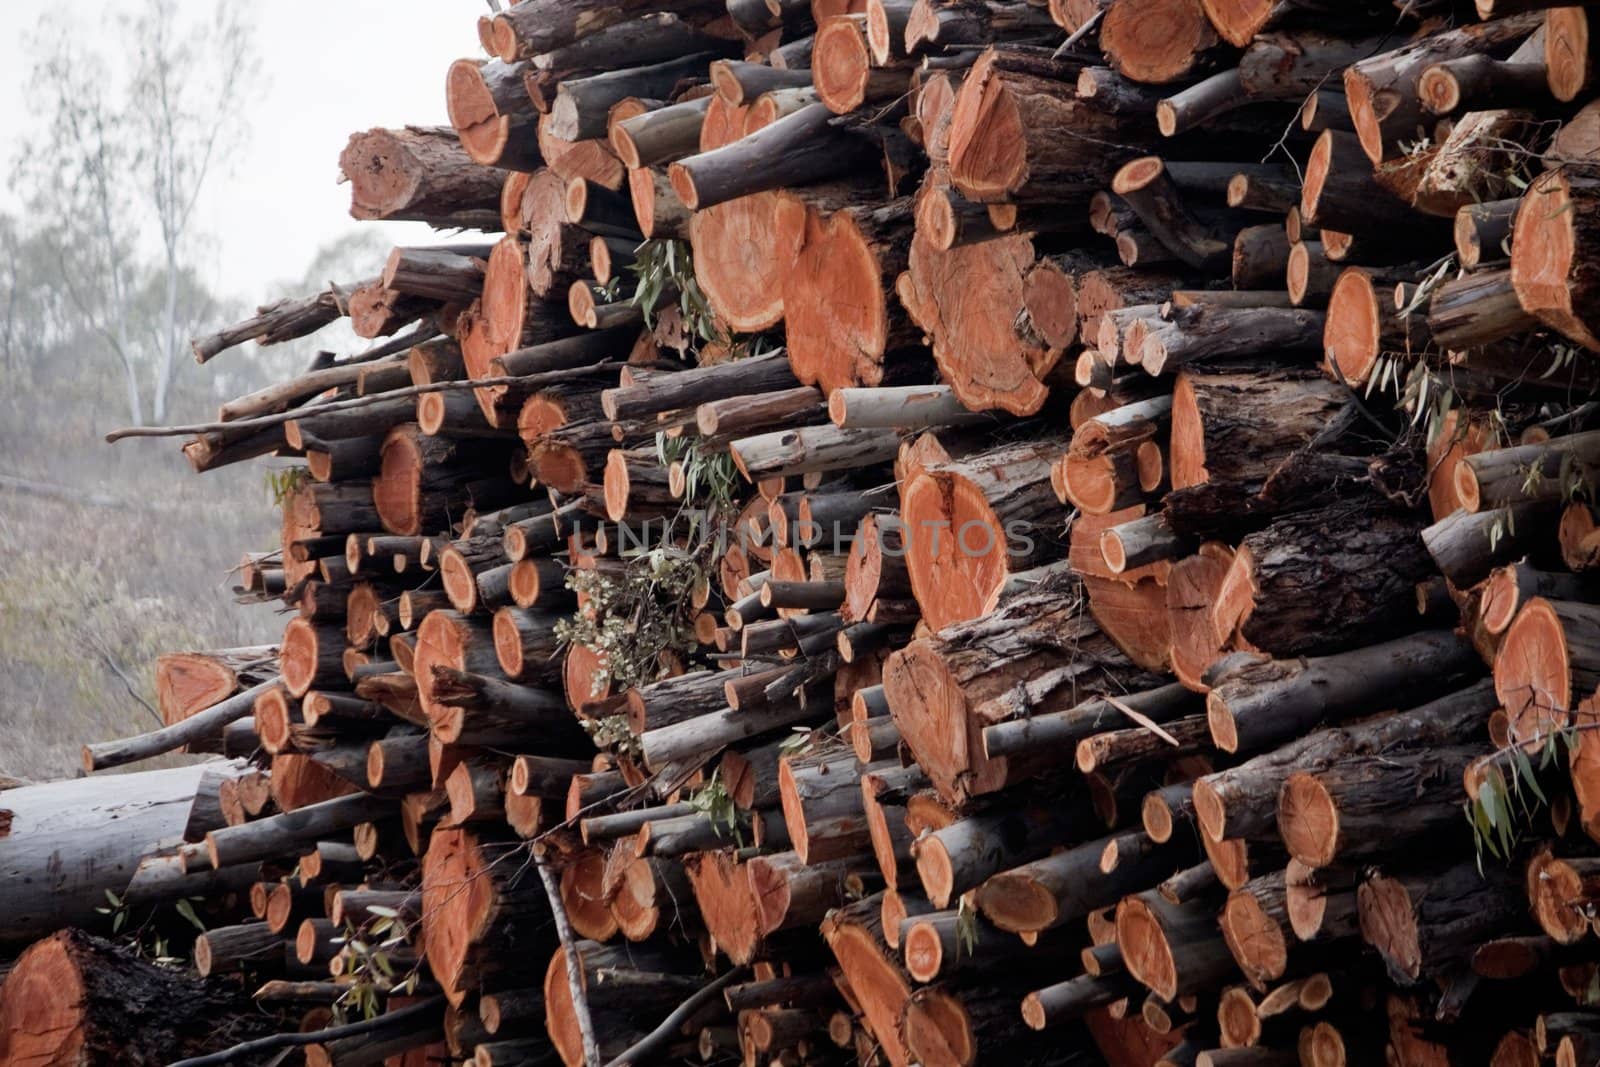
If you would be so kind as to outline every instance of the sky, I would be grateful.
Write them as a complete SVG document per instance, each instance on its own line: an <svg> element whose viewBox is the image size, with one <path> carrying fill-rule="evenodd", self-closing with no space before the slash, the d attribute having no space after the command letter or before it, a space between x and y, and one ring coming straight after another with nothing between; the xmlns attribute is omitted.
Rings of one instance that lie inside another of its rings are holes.
<svg viewBox="0 0 1600 1067"><path fill-rule="evenodd" d="M448 64L463 56L483 56L476 37L476 19L488 10L485 0L269 0L245 6L253 18L264 76L244 110L251 134L245 146L211 179L200 207L200 226L211 238L200 258L217 291L253 305L281 294L283 280L301 278L318 248L355 227L384 229L388 243L441 241L423 224L357 223L349 217L349 186L337 184L339 154L351 133L377 126L447 124L443 87ZM26 47L32 32L46 15L93 47L111 50L117 43L108 11L135 8L139 0L108 7L103 0L2 0L0 7L0 210L20 208L5 179L30 120L25 82L33 59ZM182 13L204 14L214 4L239 0L177 0Z"/></svg>

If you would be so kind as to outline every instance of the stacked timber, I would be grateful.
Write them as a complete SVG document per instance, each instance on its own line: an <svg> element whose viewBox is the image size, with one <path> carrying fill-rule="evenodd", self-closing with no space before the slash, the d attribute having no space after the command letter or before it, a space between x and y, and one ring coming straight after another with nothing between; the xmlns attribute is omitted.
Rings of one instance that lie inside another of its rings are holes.
<svg viewBox="0 0 1600 1067"><path fill-rule="evenodd" d="M1600 868L1600 401L1600 118L1590 6L1172 0L524 0L479 21L484 52L445 72L450 125L357 133L340 160L357 218L412 219L489 236L395 249L371 277L275 305L195 343L196 357L303 336L343 316L375 346L224 406L216 423L176 429L196 470L281 456L282 547L244 560L240 595L286 605L280 644L162 660L162 731L85 749L90 772L180 749L224 754L185 793L180 839L118 843L132 879L100 869L4 932L21 941L67 921L93 925L96 891L148 908L198 896L207 906L192 958L203 975L242 976L286 1030L317 1030L307 1062L629 1063L1278 1065L1598 1062ZM0 1056L38 1014L33 949L0 992Z"/></svg>

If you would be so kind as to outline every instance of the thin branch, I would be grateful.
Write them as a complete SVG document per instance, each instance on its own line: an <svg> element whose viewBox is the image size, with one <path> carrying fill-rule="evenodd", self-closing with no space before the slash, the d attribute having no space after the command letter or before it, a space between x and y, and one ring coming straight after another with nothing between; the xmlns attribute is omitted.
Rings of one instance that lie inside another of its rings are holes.
<svg viewBox="0 0 1600 1067"><path fill-rule="evenodd" d="M740 976L746 969L741 966L729 971L701 988L683 1002L652 1031L607 1064L606 1067L628 1067L645 1061L659 1051L661 1046L676 1037L681 1026L695 1011L714 998L736 977Z"/></svg>
<svg viewBox="0 0 1600 1067"><path fill-rule="evenodd" d="M442 392L506 385L540 385L577 378L617 364L601 363L593 365L533 375L492 377L435 383L398 389L236 421L203 423L174 426L137 426L120 428L107 433L105 440L112 443L132 437L168 437L267 429L301 418L361 408L388 400Z"/></svg>
<svg viewBox="0 0 1600 1067"><path fill-rule="evenodd" d="M584 991L581 964L576 947L576 940L562 900L558 881L542 855L535 855L534 861L548 898L564 957L570 994L581 1037L584 1067L600 1067L601 1062L591 1014Z"/></svg>
<svg viewBox="0 0 1600 1067"><path fill-rule="evenodd" d="M1104 9L1097 11L1086 20L1077 30L1073 32L1053 54L1051 58L1060 58L1094 29L1098 24L1104 13Z"/></svg>
<svg viewBox="0 0 1600 1067"><path fill-rule="evenodd" d="M284 1047L305 1046L364 1034L438 1010L444 1002L444 997L432 997L425 1001L363 1021L310 1032L276 1034L242 1043L212 1054L189 1058L172 1063L167 1067L210 1067L237 1062L245 1057Z"/></svg>

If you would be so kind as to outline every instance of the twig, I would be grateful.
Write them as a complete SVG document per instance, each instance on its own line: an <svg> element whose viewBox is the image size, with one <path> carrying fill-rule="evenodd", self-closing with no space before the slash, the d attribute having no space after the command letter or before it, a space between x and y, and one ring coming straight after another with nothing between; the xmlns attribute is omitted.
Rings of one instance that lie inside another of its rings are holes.
<svg viewBox="0 0 1600 1067"><path fill-rule="evenodd" d="M648 1034L608 1063L605 1067L630 1067L657 1052L660 1046L674 1037L682 1024L698 1009L713 998L736 977L744 971L745 967L738 967L717 978L691 995Z"/></svg>
<svg viewBox="0 0 1600 1067"><path fill-rule="evenodd" d="M559 885L551 869L542 855L536 855L535 864L547 895L566 964L567 978L575 1016L580 1030L585 1067L600 1067L600 1058L591 1015L584 991L580 961L576 948L576 939L561 898Z"/></svg>
<svg viewBox="0 0 1600 1067"><path fill-rule="evenodd" d="M91 644L108 669L117 676L131 696L149 711L159 728L167 725L158 710L143 696L138 692L132 680L110 654L98 639L90 637Z"/></svg>
<svg viewBox="0 0 1600 1067"><path fill-rule="evenodd" d="M227 422L200 423L174 426L136 426L119 428L106 434L105 440L112 443L133 437L169 437L266 429L298 419L359 408L390 400L441 392L520 384L536 387L587 375L617 364L603 363L533 375L513 375L441 382L403 388L317 405L301 407L284 412Z"/></svg>
<svg viewBox="0 0 1600 1067"><path fill-rule="evenodd" d="M444 997L434 997L425 1001L363 1021L310 1032L276 1034L235 1045L215 1053L176 1061L167 1067L209 1067L236 1062L246 1056L284 1047L302 1046L362 1035L439 1009L444 1001Z"/></svg>
<svg viewBox="0 0 1600 1067"><path fill-rule="evenodd" d="M1098 23L1104 14L1103 8L1092 15L1056 49L1051 58L1059 58L1090 33Z"/></svg>
<svg viewBox="0 0 1600 1067"><path fill-rule="evenodd" d="M1104 699L1114 708L1132 720L1141 727L1153 733L1170 745L1181 748L1180 742L1166 730L1149 718L1115 697L1108 695Z"/></svg>

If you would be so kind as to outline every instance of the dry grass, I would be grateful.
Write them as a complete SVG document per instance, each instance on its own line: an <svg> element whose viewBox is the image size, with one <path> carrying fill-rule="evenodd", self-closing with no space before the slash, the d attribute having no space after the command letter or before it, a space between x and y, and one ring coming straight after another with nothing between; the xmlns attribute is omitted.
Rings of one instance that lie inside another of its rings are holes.
<svg viewBox="0 0 1600 1067"><path fill-rule="evenodd" d="M282 620L268 607L235 605L229 572L245 551L275 547L277 525L259 464L246 464L200 476L192 472L172 441L140 441L110 447L99 439L104 426L90 413L118 411L68 389L0 390L0 472L118 498L122 507L97 507L58 502L0 489L0 774L38 780L77 774L81 744L143 731L154 725L153 712L129 691L154 704L153 663L161 651L273 642Z"/></svg>

